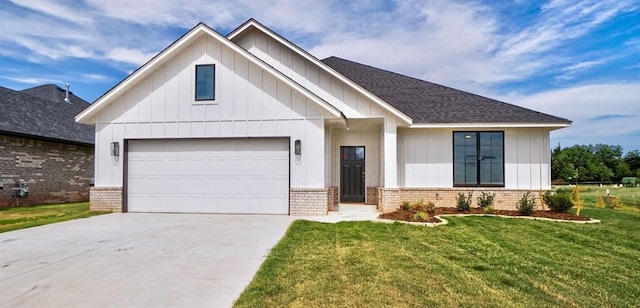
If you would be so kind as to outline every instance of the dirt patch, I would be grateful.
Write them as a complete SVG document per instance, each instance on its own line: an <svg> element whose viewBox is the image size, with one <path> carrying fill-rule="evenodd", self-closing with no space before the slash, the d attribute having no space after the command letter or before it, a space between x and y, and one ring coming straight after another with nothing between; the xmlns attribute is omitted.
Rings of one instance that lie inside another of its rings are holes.
<svg viewBox="0 0 640 308"><path fill-rule="evenodd" d="M509 216L525 216L514 210L496 210L492 213L486 213L482 208L471 208L469 211L461 212L456 208L450 207L443 207L441 208L436 208L436 211L434 215L429 215L427 219L420 219L415 215L415 211L411 211L399 209L393 212L381 214L379 217L385 219L409 221L410 222L432 222L434 223L441 222L441 220L433 216L449 214L489 214ZM577 216L571 213L563 212L558 212L544 211L536 210L528 217L537 217L561 220L586 221L590 221L590 218L581 216Z"/></svg>

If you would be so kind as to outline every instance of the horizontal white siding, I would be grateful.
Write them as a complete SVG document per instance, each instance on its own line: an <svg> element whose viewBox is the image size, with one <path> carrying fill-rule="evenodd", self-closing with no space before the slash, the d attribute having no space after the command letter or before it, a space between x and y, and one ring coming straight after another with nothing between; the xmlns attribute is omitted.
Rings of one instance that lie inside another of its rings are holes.
<svg viewBox="0 0 640 308"><path fill-rule="evenodd" d="M262 32L255 30L250 30L233 40L239 45L293 79L300 84L316 94L343 112L347 118L383 118L386 113L379 105L355 91L343 82L337 79L307 60Z"/></svg>
<svg viewBox="0 0 640 308"><path fill-rule="evenodd" d="M453 129L400 129L398 136L398 152L400 187L427 187L446 188L453 187ZM549 132L545 129L526 129L504 129L505 157L505 188L512 189L550 189L550 165Z"/></svg>
<svg viewBox="0 0 640 308"><path fill-rule="evenodd" d="M138 81L134 87L117 97L96 116L96 186L121 186L123 177L122 163L109 155L109 143L126 139L163 138L207 138L230 137L290 137L292 145L297 138L303 141L303 154L291 167L291 187L323 187L325 182L323 161L325 113L317 104L309 100L292 88L250 62L243 56L221 44L214 38L202 36ZM216 64L215 101L202 103L194 101L195 64Z"/></svg>

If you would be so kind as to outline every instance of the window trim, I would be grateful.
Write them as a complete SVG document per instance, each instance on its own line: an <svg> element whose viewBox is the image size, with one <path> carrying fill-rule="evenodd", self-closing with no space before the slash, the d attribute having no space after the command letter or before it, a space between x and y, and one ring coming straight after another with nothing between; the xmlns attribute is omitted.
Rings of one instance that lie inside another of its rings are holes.
<svg viewBox="0 0 640 308"><path fill-rule="evenodd" d="M505 156L505 150L506 146L505 141L505 131L486 131L480 130L472 131L468 131L453 131L452 136L452 155L453 187L505 187L505 174L506 170L505 165L506 165ZM480 133L502 133L502 184L482 184L480 181L481 169L480 165L479 160L476 168L476 184L461 184L455 182L456 169L455 154L455 133L476 133L476 156L480 158Z"/></svg>
<svg viewBox="0 0 640 308"><path fill-rule="evenodd" d="M208 63L206 64L196 64L194 68L194 84L193 88L194 92L194 98L195 102L199 103L216 102L216 85L217 81L216 70L216 63ZM206 67L208 66L212 67L213 71L212 97L202 98L198 98L198 67Z"/></svg>

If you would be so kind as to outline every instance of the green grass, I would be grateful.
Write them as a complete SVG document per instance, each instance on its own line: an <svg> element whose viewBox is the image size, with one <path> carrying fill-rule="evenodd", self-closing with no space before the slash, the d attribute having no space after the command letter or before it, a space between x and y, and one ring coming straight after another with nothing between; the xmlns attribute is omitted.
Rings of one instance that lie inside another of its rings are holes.
<svg viewBox="0 0 640 308"><path fill-rule="evenodd" d="M48 224L80 218L90 217L95 215L104 214L104 212L94 212L90 211L88 202L72 203L65 204L45 205L0 209L0 233Z"/></svg>
<svg viewBox="0 0 640 308"><path fill-rule="evenodd" d="M559 223L490 217L448 217L449 225L433 228L397 224L386 224L367 222L348 222L329 224L305 221L294 222L283 239L274 248L251 283L236 302L237 307L315 307L319 306L378 307L388 306L401 307L449 306L458 307L550 307L559 306L576 307L599 306L636 307L640 305L640 213L596 208L588 201L581 215L603 220L600 224Z"/></svg>
<svg viewBox="0 0 640 308"><path fill-rule="evenodd" d="M595 205L598 196L606 196L606 191L608 188L611 195L619 197L621 201L625 206L630 207L637 207L640 211L640 187L628 188L621 187L617 188L612 186L613 187L585 186L580 186L581 198L587 203Z"/></svg>

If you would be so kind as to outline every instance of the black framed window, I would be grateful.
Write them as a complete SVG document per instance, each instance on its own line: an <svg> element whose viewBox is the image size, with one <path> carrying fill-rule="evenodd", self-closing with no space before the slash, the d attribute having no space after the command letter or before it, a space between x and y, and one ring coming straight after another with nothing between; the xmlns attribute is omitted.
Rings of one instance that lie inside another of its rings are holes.
<svg viewBox="0 0 640 308"><path fill-rule="evenodd" d="M211 64L206 65L196 65L195 80L195 101L210 100L215 100L215 65Z"/></svg>
<svg viewBox="0 0 640 308"><path fill-rule="evenodd" d="M497 132L490 131L486 132L453 132L453 156L454 186L485 186L504 187L504 132Z"/></svg>

